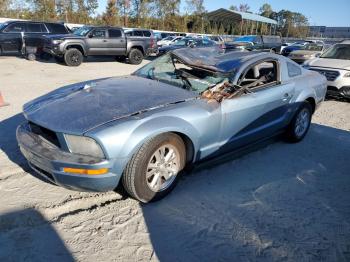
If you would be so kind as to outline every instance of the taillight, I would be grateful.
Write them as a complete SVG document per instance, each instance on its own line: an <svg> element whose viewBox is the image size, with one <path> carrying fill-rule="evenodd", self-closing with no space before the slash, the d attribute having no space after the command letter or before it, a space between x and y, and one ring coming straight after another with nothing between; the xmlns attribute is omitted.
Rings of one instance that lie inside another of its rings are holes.
<svg viewBox="0 0 350 262"><path fill-rule="evenodd" d="M151 44L150 42L151 48L153 48L155 47L155 43L154 38L151 37Z"/></svg>
<svg viewBox="0 0 350 262"><path fill-rule="evenodd" d="M225 49L226 47L224 43L221 43L220 46L221 49Z"/></svg>

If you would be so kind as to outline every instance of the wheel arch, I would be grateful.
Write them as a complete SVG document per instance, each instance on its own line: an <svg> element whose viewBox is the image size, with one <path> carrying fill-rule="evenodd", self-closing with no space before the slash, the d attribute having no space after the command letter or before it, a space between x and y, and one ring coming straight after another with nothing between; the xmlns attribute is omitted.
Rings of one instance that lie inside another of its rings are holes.
<svg viewBox="0 0 350 262"><path fill-rule="evenodd" d="M130 49L129 54L132 49L137 49L141 51L143 55L145 55L145 51L143 47L140 45L135 45L137 46L132 46Z"/></svg>
<svg viewBox="0 0 350 262"><path fill-rule="evenodd" d="M81 44L73 43L69 44L67 44L64 49L67 50L74 48L78 49L85 57L86 53L86 52L84 48Z"/></svg>
<svg viewBox="0 0 350 262"><path fill-rule="evenodd" d="M316 102L314 98L313 97L309 97L304 100L308 102L309 102L312 108L312 114L315 112L316 108Z"/></svg>

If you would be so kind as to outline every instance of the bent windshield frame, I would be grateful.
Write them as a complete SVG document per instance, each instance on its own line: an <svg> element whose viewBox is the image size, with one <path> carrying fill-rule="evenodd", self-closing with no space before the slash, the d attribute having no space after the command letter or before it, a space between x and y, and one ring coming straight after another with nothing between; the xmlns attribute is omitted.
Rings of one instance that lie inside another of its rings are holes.
<svg viewBox="0 0 350 262"><path fill-rule="evenodd" d="M189 66L183 63L170 53L168 53L160 57L136 71L132 75L154 80L168 84L178 88L182 88L200 94L202 93L211 87L216 85L225 81L228 82L229 78L221 74L207 70L196 67ZM229 79L233 79L233 75L232 78Z"/></svg>

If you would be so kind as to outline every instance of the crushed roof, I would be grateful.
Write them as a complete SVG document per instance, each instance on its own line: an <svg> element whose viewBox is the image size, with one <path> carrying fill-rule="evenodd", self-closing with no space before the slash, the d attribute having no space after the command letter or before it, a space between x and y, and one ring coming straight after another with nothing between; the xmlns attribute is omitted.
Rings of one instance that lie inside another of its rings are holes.
<svg viewBox="0 0 350 262"><path fill-rule="evenodd" d="M245 62L255 58L259 56L266 56L266 54L261 52L247 51L238 51L224 52L217 48L184 48L182 49L175 50L170 53L173 55L185 64L196 67L198 67L213 71L219 72L224 74L229 73L235 71L239 67Z"/></svg>

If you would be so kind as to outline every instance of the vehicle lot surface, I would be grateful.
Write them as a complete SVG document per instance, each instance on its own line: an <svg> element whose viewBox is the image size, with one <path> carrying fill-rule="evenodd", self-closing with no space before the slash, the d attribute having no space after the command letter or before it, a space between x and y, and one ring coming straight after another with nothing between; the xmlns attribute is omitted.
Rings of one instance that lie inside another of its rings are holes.
<svg viewBox="0 0 350 262"><path fill-rule="evenodd" d="M77 68L71 68L51 62L31 62L15 57L0 57L0 91L11 105L0 109L0 261L218 261L350 261L350 103L326 101L316 113L308 135L303 142L296 144L287 144L281 141L265 146L254 152L214 167L203 168L183 177L174 192L160 202L144 205L113 192L103 193L84 193L71 191L45 183L32 176L17 147L15 139L15 128L24 118L20 115L22 104L60 86L84 80L131 73L138 67L105 59L101 61L90 60Z"/></svg>

